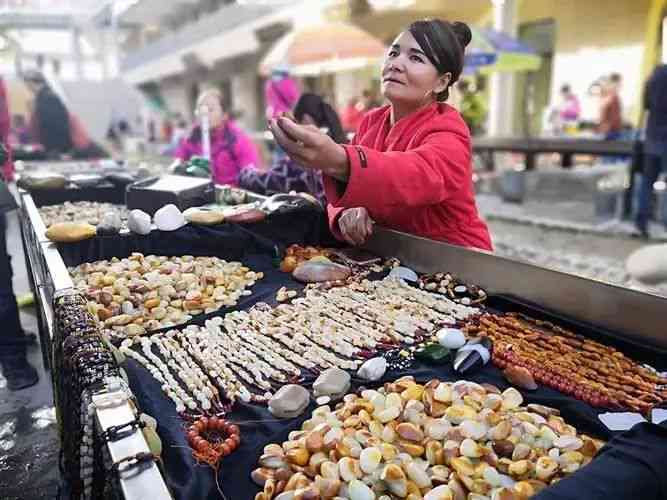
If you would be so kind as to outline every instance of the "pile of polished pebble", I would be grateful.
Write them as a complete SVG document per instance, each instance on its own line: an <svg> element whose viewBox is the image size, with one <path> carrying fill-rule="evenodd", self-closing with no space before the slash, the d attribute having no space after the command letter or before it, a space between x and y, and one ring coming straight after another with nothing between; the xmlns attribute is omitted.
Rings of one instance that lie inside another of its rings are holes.
<svg viewBox="0 0 667 500"><path fill-rule="evenodd" d="M425 290L442 294L448 297L456 303L466 305L470 305L482 303L486 300L487 296L486 291L475 285L469 285L459 280L449 273L444 273L443 272L428 275L424 275L419 278L419 287Z"/></svg>
<svg viewBox="0 0 667 500"><path fill-rule="evenodd" d="M359 395L349 393L333 411L329 405L318 407L300 429L290 433L285 443L266 445L251 478L263 489L255 496L255 500L298 498L346 498L353 500L408 498L429 500L482 499L515 500L528 498L590 462L602 446L602 442L578 433L560 417L558 410L538 405L523 406L522 395L512 387L501 393L496 387L464 381L449 383L434 379L424 385L417 384L412 377L404 377L377 390L365 390Z"/></svg>
<svg viewBox="0 0 667 500"><path fill-rule="evenodd" d="M133 253L130 257L121 259L115 258L80 265L69 270L76 288L83 292L89 301L89 310L101 321L112 341L143 334L149 331L178 325L187 322L195 315L214 312L220 308L235 305L241 297L251 295L250 287L263 277L263 273L253 271L238 262L229 262L216 257L195 257L191 256L169 257Z"/></svg>
<svg viewBox="0 0 667 500"><path fill-rule="evenodd" d="M126 207L105 202L85 201L72 202L66 201L64 203L57 205L44 206L38 209L41 217L47 228L57 223L68 222L86 223L96 226L100 224L106 214L111 212L118 215L121 221L126 221L128 217L128 211Z"/></svg>

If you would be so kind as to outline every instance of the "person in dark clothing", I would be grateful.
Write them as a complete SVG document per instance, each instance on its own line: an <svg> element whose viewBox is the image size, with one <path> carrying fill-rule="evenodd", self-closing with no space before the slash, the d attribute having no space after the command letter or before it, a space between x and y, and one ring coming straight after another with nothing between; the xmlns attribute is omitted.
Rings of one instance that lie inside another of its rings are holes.
<svg viewBox="0 0 667 500"><path fill-rule="evenodd" d="M243 169L239 175L239 185L248 190L261 194L270 195L278 193L288 193L292 191L309 193L319 200L324 203L324 192L321 173L306 169L285 155L274 155L272 164L268 170L253 168ZM312 126L324 131L338 144L346 143L347 139L338 116L334 109L317 94L306 93L301 95L294 109L294 116L299 123Z"/></svg>
<svg viewBox="0 0 667 500"><path fill-rule="evenodd" d="M31 122L32 132L37 141L43 146L47 154L52 155L68 154L73 148L69 113L61 100L48 85L42 74L31 70L24 75L24 81L35 97Z"/></svg>
<svg viewBox="0 0 667 500"><path fill-rule="evenodd" d="M636 226L642 237L649 238L648 226L651 210L651 202L653 191L653 186L661 172L667 170L667 65L663 64L655 69L646 86L645 95L645 108L648 112L648 118L644 148L644 165L639 197L639 204L636 219Z"/></svg>
<svg viewBox="0 0 667 500"><path fill-rule="evenodd" d="M10 116L4 81L0 77L0 165L5 166L0 172L0 347L0 365L9 390L18 390L34 385L38 380L37 372L28 362L26 358L26 347L30 340L24 333L21 327L19 313L12 285L12 269L9 255L6 244L6 213L16 208L16 203L6 183L11 180L14 171L12 163L11 151L8 145L8 139L10 131Z"/></svg>
<svg viewBox="0 0 667 500"><path fill-rule="evenodd" d="M28 362L26 358L26 348L31 339L24 333L20 321L18 308L12 285L12 269L9 255L6 244L6 236L7 228L6 213L14 209L16 205L3 177L0 173L0 326L0 365L9 389L13 391L29 387L37 383L38 375L36 371ZM0 162L6 162L10 157L9 151L6 146L7 134L5 130L0 130ZM0 106L0 113L6 112L6 106Z"/></svg>
<svg viewBox="0 0 667 500"><path fill-rule="evenodd" d="M36 371L28 362L26 356L26 348L31 339L23 332L19 317L19 313L12 285L12 271L10 257L7 250L6 241L7 223L5 214L1 212L0 217L0 323L2 327L0 331L0 363L3 375L7 381L7 387L13 391L32 386L38 382L38 375Z"/></svg>

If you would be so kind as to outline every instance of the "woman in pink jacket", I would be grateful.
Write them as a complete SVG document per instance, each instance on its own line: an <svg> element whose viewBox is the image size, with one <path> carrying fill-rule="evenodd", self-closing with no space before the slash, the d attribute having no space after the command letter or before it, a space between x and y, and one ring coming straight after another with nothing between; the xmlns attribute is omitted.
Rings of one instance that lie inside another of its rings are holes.
<svg viewBox="0 0 667 500"><path fill-rule="evenodd" d="M250 138L225 113L222 103L222 94L216 89L203 92L197 100L197 110L207 108L210 128L211 166L213 179L216 184L224 184L237 185L239 173L246 167L260 167L259 154L257 148ZM176 157L187 162L192 156L203 156L202 135L201 125L196 125L190 134L180 144L175 154Z"/></svg>

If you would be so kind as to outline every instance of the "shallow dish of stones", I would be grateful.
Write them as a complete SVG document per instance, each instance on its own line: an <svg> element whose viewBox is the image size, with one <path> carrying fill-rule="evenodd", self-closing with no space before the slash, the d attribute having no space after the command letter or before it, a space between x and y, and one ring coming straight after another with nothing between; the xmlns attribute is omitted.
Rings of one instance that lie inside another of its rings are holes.
<svg viewBox="0 0 667 500"><path fill-rule="evenodd" d="M559 416L558 410L538 405L523 405L523 397L516 389L510 388L503 392L492 386L463 381L451 383L434 380L420 385L411 377L404 377L377 390L365 390L359 394L349 394L334 408L327 405L318 407L300 429L291 432L284 443L268 444L258 458L258 467L251 474L253 481L263 489L255 496L256 500L292 500L300 498L347 498L351 500L388 500L399 498L434 500L522 500L528 498L590 462L605 443L579 433Z"/></svg>
<svg viewBox="0 0 667 500"><path fill-rule="evenodd" d="M38 209L41 217L46 227L49 227L54 224L64 222L78 222L85 223L97 226L102 220L105 215L110 212L116 213L122 221L126 221L128 217L128 211L124 206L103 202L86 201L72 202L67 201L61 204L44 206Z"/></svg>
<svg viewBox="0 0 667 500"><path fill-rule="evenodd" d="M241 297L251 294L250 287L263 277L263 273L254 272L239 262L229 262L216 257L196 257L190 256L168 257L134 253L129 257L121 259L117 258L82 264L69 270L76 288L83 292L87 298L90 312L98 318L112 338L131 337L155 330L186 323L194 316L204 313L210 313L222 308L236 305Z"/></svg>

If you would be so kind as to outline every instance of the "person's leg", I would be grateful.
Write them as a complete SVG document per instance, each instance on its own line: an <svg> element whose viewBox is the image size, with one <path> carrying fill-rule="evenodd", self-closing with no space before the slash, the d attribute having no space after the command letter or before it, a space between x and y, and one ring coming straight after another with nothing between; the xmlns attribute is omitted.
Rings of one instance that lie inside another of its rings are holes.
<svg viewBox="0 0 667 500"><path fill-rule="evenodd" d="M667 175L667 150L661 156L661 170L662 174ZM663 213L659 214L662 224L667 232L667 206L663 206Z"/></svg>
<svg viewBox="0 0 667 500"><path fill-rule="evenodd" d="M648 236L648 224L650 217L652 196L653 194L653 186L657 179L661 171L661 157L646 153L645 157L644 170L642 174L638 210L636 221L637 228L644 236Z"/></svg>
<svg viewBox="0 0 667 500"><path fill-rule="evenodd" d="M18 390L35 384L38 380L38 376L34 368L26 360L26 338L22 331L17 304L13 291L11 263L6 244L6 231L7 227L5 215L3 213L0 217L0 326L0 363L4 377L6 378L8 387L12 390Z"/></svg>

